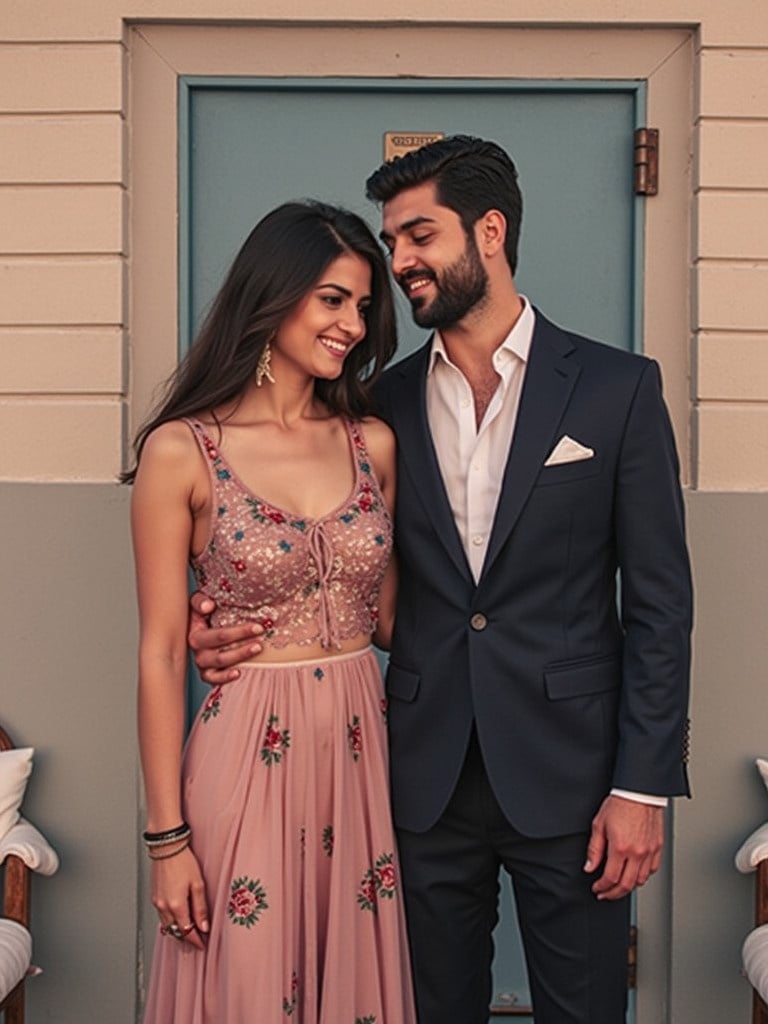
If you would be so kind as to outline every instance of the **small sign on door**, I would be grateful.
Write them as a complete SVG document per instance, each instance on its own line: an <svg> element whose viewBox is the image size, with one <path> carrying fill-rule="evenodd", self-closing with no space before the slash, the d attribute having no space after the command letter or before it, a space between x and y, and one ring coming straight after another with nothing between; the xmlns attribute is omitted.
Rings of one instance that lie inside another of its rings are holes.
<svg viewBox="0 0 768 1024"><path fill-rule="evenodd" d="M392 131L384 133L384 160L389 161L421 147L444 138L445 134L441 132L423 132Z"/></svg>

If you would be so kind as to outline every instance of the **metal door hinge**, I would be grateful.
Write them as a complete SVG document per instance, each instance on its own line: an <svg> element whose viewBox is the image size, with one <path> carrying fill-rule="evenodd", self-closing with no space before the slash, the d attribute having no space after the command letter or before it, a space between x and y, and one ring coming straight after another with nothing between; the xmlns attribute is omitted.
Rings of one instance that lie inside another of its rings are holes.
<svg viewBox="0 0 768 1024"><path fill-rule="evenodd" d="M658 162L659 130L651 128L638 128L634 134L634 190L636 195L656 195L658 191Z"/></svg>

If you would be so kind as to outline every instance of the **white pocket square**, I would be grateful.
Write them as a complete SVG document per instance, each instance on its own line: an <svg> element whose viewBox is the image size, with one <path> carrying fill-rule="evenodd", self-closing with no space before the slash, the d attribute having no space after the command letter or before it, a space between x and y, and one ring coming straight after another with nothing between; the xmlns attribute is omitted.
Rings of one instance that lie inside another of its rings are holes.
<svg viewBox="0 0 768 1024"><path fill-rule="evenodd" d="M544 466L552 466L586 460L594 457L595 453L593 449L583 445L573 439L565 434L558 442L545 462Z"/></svg>

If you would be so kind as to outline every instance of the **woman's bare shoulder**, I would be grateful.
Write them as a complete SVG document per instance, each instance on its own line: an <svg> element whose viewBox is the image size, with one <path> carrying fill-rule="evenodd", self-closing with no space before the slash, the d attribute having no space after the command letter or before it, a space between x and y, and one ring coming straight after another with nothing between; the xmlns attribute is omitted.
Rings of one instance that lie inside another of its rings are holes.
<svg viewBox="0 0 768 1024"><path fill-rule="evenodd" d="M171 420L156 427L147 437L142 453L142 461L149 459L156 465L163 465L169 468L174 467L178 468L179 464L188 460L197 452L197 445L189 425L181 420Z"/></svg>
<svg viewBox="0 0 768 1024"><path fill-rule="evenodd" d="M385 455L390 455L394 453L396 444L394 432L383 420L373 416L362 418L361 423L367 444L372 453L375 448Z"/></svg>

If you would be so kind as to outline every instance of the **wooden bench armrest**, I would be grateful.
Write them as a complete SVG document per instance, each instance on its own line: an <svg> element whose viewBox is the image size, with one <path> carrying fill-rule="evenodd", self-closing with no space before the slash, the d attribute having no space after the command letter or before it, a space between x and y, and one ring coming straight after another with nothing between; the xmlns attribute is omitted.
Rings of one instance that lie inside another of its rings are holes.
<svg viewBox="0 0 768 1024"><path fill-rule="evenodd" d="M768 859L763 859L756 868L755 892L755 921L756 927L768 924ZM753 996L753 1024L768 1024L768 1005L755 990Z"/></svg>
<svg viewBox="0 0 768 1024"><path fill-rule="evenodd" d="M10 854L5 863L4 893L3 904L3 916L20 923L29 929L30 915L30 893L31 871L20 858Z"/></svg>

